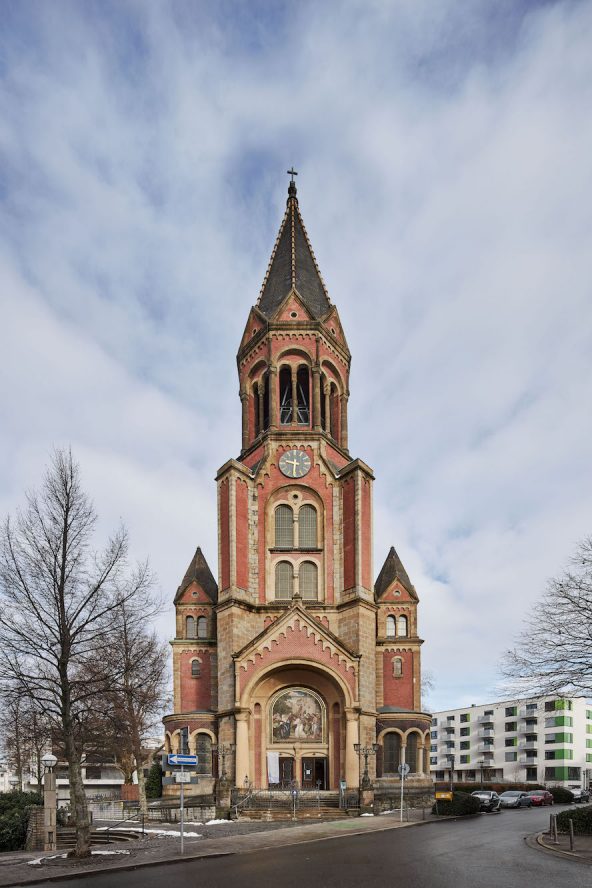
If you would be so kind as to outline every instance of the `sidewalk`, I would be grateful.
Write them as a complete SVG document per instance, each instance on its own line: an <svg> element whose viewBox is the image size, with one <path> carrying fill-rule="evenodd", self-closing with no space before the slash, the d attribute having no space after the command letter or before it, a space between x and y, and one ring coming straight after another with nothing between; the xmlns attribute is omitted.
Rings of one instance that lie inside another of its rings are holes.
<svg viewBox="0 0 592 888"><path fill-rule="evenodd" d="M0 883L3 887L32 884L39 882L77 878L89 874L124 870L188 860L265 850L287 845L332 839L338 837L415 826L434 821L441 821L448 818L427 816L425 821L421 820L401 823L395 814L385 814L375 817L360 817L306 824L252 824L256 829L245 833L241 828L247 824L238 824L238 831L232 834L232 825L225 827L226 835L218 838L205 837L207 826L188 824L185 842L185 853L181 858L179 834L175 834L159 837L152 835L127 843L114 843L109 846L96 846L97 854L85 861L67 860L60 857L37 864L30 863L43 857L42 853L17 852L0 855Z"/></svg>
<svg viewBox="0 0 592 888"><path fill-rule="evenodd" d="M575 860L586 863L592 864L592 836L586 836L576 835L574 838L574 848L572 852L570 849L570 843L568 834L559 833L557 845L554 843L553 838L549 832L542 832L530 837L527 841L530 847L543 850L565 858Z"/></svg>

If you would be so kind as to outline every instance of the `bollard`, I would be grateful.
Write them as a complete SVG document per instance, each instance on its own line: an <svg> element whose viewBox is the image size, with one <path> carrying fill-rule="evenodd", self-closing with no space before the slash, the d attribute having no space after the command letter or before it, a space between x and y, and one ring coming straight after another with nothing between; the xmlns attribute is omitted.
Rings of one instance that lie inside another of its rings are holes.
<svg viewBox="0 0 592 888"><path fill-rule="evenodd" d="M557 824L556 815L552 815L553 827L552 838L553 836L553 842L558 845L557 830Z"/></svg>
<svg viewBox="0 0 592 888"><path fill-rule="evenodd" d="M571 817L569 820L569 833L570 851L574 851L574 831L573 820Z"/></svg>

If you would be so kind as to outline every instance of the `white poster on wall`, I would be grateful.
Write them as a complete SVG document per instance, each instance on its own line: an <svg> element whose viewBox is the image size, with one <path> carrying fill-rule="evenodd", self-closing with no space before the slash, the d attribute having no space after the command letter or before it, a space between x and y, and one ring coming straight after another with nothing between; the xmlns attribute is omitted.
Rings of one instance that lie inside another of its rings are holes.
<svg viewBox="0 0 592 888"><path fill-rule="evenodd" d="M267 761L268 783L271 784L276 784L280 782L279 767L279 753L274 751L269 751L267 754Z"/></svg>

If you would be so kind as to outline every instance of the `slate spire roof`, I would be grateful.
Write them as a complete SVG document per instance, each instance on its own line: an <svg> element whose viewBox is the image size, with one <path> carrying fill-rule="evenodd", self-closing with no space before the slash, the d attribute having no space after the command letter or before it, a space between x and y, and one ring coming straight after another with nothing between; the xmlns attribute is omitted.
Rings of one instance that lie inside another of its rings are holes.
<svg viewBox="0 0 592 888"><path fill-rule="evenodd" d="M286 212L283 218L257 304L258 309L270 320L291 291L295 289L314 319L321 319L327 315L331 307L331 303L317 264L299 209L295 182L291 181L289 186Z"/></svg>
<svg viewBox="0 0 592 888"><path fill-rule="evenodd" d="M414 587L394 547L391 547L375 584L375 596L378 600L394 581L398 580L414 599L418 601L418 597Z"/></svg>
<svg viewBox="0 0 592 888"><path fill-rule="evenodd" d="M212 601L213 603L217 603L218 593L218 587L200 547L198 547L188 567L184 577L175 596L175 603L179 600L189 585L193 582L197 582Z"/></svg>

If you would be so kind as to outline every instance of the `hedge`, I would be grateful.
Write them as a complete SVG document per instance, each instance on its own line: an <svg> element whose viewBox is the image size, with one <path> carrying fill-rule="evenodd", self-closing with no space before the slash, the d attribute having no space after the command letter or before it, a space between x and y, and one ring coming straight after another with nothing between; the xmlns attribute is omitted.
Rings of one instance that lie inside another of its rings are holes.
<svg viewBox="0 0 592 888"><path fill-rule="evenodd" d="M564 832L569 832L569 820L573 820L574 833L578 835L592 835L592 804L587 806L568 809L562 812L557 815L557 826L559 831Z"/></svg>
<svg viewBox="0 0 592 888"><path fill-rule="evenodd" d="M469 794L462 792L453 792L453 797L451 801L447 800L439 800L432 806L432 813L442 816L464 816L480 812L480 801L475 797Z"/></svg>
<svg viewBox="0 0 592 888"><path fill-rule="evenodd" d="M0 852L22 850L25 846L30 809L32 805L42 805L42 799L37 793L9 792L0 794Z"/></svg>
<svg viewBox="0 0 592 888"><path fill-rule="evenodd" d="M559 803L569 803L573 802L574 798L573 793L569 790L563 787L553 787L548 788L553 797L554 802Z"/></svg>

